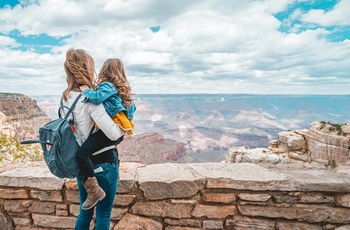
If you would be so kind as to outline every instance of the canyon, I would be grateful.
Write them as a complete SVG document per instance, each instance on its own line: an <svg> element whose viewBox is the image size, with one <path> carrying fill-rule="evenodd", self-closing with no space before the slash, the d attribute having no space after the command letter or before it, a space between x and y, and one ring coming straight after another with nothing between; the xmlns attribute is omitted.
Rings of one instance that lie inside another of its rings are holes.
<svg viewBox="0 0 350 230"><path fill-rule="evenodd" d="M272 149L274 154L285 162L298 159L303 162L320 159L327 161L333 157L324 154L328 147L318 147L317 141L312 145L314 139L320 141L323 134L318 134L312 127L313 121L335 121L346 130L346 123L350 109L345 102L349 98L345 96L256 95L140 95L134 100L137 107L134 121L136 126L135 135L127 137L118 147L121 160L137 162L145 164L171 162L184 163L207 162L220 162L226 160L228 152L235 152L234 148L243 146L251 152L272 151L265 148L273 143L282 143L282 133L294 130L308 130L309 135L302 136L304 139L309 136L310 147L298 152L287 152L282 148ZM57 110L60 98L59 96L35 96L35 100L20 94L10 94L2 93L0 99L0 116L1 120L0 131L7 134L15 135L19 140L37 138L39 127L51 119L57 118ZM346 131L341 135L346 139L342 143L348 139ZM333 132L333 139L337 137L337 133ZM244 159L248 159L249 154L245 154ZM322 144L329 146L330 141ZM346 147L342 154L346 156ZM345 162L338 158L336 162ZM308 152L313 153L312 157Z"/></svg>
<svg viewBox="0 0 350 230"><path fill-rule="evenodd" d="M182 146L187 154L181 154L169 161L182 162L218 162L225 161L227 153L232 146L245 146L249 148L263 148L269 146L269 142L278 139L279 133L292 130L310 129L311 122L322 121L344 125L350 118L349 95L256 95L234 94L199 94L149 95L136 95L135 102L137 108L134 118L136 139L143 140L138 136L147 133L159 133L168 143L172 142L174 146ZM60 96L35 96L38 104L48 115L52 119L57 117L57 107Z"/></svg>

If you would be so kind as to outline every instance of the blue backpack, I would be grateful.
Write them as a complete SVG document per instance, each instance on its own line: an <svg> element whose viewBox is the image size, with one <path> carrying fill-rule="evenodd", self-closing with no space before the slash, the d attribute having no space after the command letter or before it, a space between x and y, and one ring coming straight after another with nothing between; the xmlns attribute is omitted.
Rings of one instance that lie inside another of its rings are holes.
<svg viewBox="0 0 350 230"><path fill-rule="evenodd" d="M52 174L60 178L74 178L79 175L80 169L76 158L76 154L79 148L74 135L75 130L74 123L74 114L72 113L78 101L81 96L81 93L75 100L70 109L69 107L63 106L62 98L61 100L60 107L58 113L59 118L51 121L43 126L39 130L39 140L32 140L22 141L21 144L27 144L40 143L42 148L45 162ZM64 109L68 109L68 111L62 119L61 113Z"/></svg>

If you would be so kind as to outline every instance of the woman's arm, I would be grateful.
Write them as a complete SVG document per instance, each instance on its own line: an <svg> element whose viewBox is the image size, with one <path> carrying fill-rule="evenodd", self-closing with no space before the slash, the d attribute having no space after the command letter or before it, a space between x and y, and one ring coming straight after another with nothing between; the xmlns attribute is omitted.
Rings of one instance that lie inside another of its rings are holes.
<svg viewBox="0 0 350 230"><path fill-rule="evenodd" d="M111 118L105 110L104 106L101 104L98 105L90 104L90 109L89 107L91 117L98 126L109 139L113 141L118 140L120 137L124 135L124 131L122 131L119 127Z"/></svg>

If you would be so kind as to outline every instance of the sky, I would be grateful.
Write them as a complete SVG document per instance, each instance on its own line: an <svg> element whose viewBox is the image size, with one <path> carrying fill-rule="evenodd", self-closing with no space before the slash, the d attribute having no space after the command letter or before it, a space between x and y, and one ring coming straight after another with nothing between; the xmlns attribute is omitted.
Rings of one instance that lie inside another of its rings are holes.
<svg viewBox="0 0 350 230"><path fill-rule="evenodd" d="M96 73L107 58L118 58L123 61L128 79L135 94L184 94L199 93L214 94L219 93L242 94L350 94L350 0L172 0L0 0L0 92L22 93L29 96L40 95L59 95L66 87L65 74L63 66L66 51L70 48L85 49L95 59Z"/></svg>

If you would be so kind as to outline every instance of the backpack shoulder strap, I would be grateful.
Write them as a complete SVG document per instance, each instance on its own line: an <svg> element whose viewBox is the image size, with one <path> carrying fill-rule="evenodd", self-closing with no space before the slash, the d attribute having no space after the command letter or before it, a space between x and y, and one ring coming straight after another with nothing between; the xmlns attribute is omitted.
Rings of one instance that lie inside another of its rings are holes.
<svg viewBox="0 0 350 230"><path fill-rule="evenodd" d="M65 120L68 119L69 115L71 114L75 107L79 99L81 98L82 94L79 94L69 109L64 118ZM61 109L65 108L69 108L65 106L63 106L63 100L61 97L60 105L60 109L59 107L58 114L61 119L61 112L60 114Z"/></svg>
<svg viewBox="0 0 350 230"><path fill-rule="evenodd" d="M61 118L61 114L60 113L61 109L65 108L69 109L67 113L64 118L66 120L67 120L69 116L72 112L81 96L83 95L79 94L73 103L70 108L63 106L63 102L61 97L60 106L58 112L59 118ZM25 140L27 141L22 141L19 143L24 144L30 144L39 143L44 144L48 143L46 141L38 140ZM73 115L73 120L69 122L73 122L74 124L74 117ZM93 130L92 128L91 133ZM93 127L94 129L94 126Z"/></svg>

